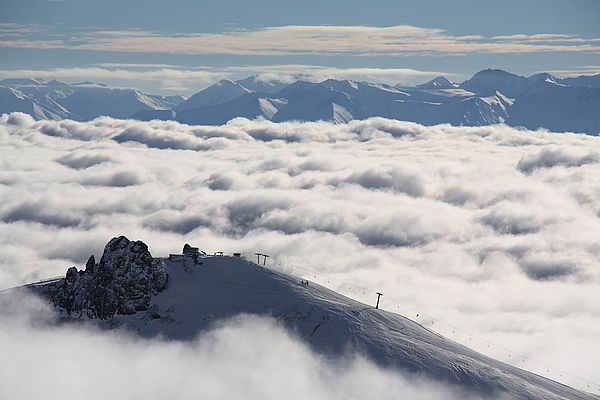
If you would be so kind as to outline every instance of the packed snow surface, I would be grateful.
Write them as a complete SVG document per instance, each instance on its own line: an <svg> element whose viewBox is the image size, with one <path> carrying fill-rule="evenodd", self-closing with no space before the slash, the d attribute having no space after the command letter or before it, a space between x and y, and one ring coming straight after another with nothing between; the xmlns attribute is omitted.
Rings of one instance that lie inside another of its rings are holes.
<svg viewBox="0 0 600 400"><path fill-rule="evenodd" d="M595 397L539 376L491 359L448 339L402 316L358 302L317 284L268 268L263 267L239 257L205 256L179 257L173 260L164 259L169 276L167 288L154 296L147 311L129 315L117 315L107 320L96 320L100 327L111 328L119 327L136 332L145 337L159 336L175 340L191 340L216 322L241 314L251 314L273 317L309 343L318 352L333 357L352 352L362 354L380 365L399 369L463 387L480 394L494 395L505 394L520 399L591 399ZM49 288L62 285L62 281L33 286L34 292L43 293ZM90 315L69 315L67 319L86 319Z"/></svg>

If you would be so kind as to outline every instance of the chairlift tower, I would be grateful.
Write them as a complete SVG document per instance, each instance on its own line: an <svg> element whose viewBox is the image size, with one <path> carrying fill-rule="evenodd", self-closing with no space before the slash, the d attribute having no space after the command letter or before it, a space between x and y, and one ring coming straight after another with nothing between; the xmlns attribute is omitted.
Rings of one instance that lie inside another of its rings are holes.
<svg viewBox="0 0 600 400"><path fill-rule="evenodd" d="M376 309L378 309L380 298L382 295L382 293L377 292L376 294L379 296L377 298Z"/></svg>
<svg viewBox="0 0 600 400"><path fill-rule="evenodd" d="M261 256L263 257L263 261L262 265L265 266L266 264L266 258L270 257L269 255L261 253L254 253L257 257L257 264L260 265L261 257Z"/></svg>

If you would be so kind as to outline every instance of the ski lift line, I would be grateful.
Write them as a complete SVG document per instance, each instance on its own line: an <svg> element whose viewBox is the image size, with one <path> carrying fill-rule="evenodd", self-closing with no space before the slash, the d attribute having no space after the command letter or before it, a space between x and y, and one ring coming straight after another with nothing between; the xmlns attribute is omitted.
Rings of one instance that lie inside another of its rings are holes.
<svg viewBox="0 0 600 400"><path fill-rule="evenodd" d="M391 297L386 296L388 300L418 313L416 314L426 320L431 320L433 325L436 322L449 328L457 332L463 333L465 336L469 336L470 341L473 339L490 345L498 349L508 353L533 362L543 367L547 368L556 369L536 360L530 358L524 355L501 346L472 334L464 330L446 322L437 317L427 314L421 312L407 304L399 301ZM303 267L295 266L295 268L304 270L311 273L315 271ZM352 285L346 282L338 281L346 286L360 288L360 286ZM364 290L373 290L375 289L365 287ZM586 382L588 381L583 378L578 378Z"/></svg>
<svg viewBox="0 0 600 400"><path fill-rule="evenodd" d="M458 327L446 322L440 318L424 313L409 305L386 295L386 302L397 306L401 306L414 312L420 320L432 321L431 325L442 325L452 330L454 334L459 333L469 338L469 342L476 341L486 344L488 348L494 348L508 354L508 358L521 361L523 363L527 361L530 364L534 364L546 370L546 374L551 374L551 371L560 373L561 378L569 377L582 383L582 384L596 387L600 390L600 384L594 382L574 374L552 366L543 362L537 360L518 352L514 351L490 341L482 338ZM333 282L337 282L342 287L347 287L363 293L371 292L376 293L375 289L369 287L357 285L321 274L320 272L278 259L272 258L274 266L277 262L282 269L286 266L291 272L303 271L312 275L316 278L318 276L322 276L327 279L328 283ZM545 374L537 373L542 376Z"/></svg>
<svg viewBox="0 0 600 400"><path fill-rule="evenodd" d="M561 378L569 377L586 385L588 389L596 386L600 391L600 384L594 382L590 380L539 361L523 354L516 352L466 331L429 314L424 313L413 307L405 303L386 295L386 302L397 306L397 310L401 306L416 313L416 317L423 321L431 321L430 326L435 324L437 326L443 325L452 330L455 335L458 332L469 338L469 342L474 340L487 344L488 348L492 347L509 354L509 358L535 364L546 370L546 374L550 376L551 372L559 372ZM238 253L220 252L216 252L223 256L234 257L234 254L238 257L242 256L246 261L262 267L276 268L279 267L283 272L286 268L290 272L297 273L297 271L303 271L312 275L317 279L317 276L322 276L327 279L328 283L336 282L342 287L347 287L363 293L371 292L376 293L377 291L369 287L356 285L339 279L324 275L317 271L271 257L262 253L258 253L262 256L266 256L264 264L260 264L247 258L249 256L254 257L259 254L252 252ZM41 284L63 278L63 276L59 276L30 283L22 286L29 286ZM15 288L7 288L0 291L4 292ZM266 257L270 259L269 265L266 262ZM404 316L415 322L413 318ZM544 376L543 372L537 374ZM511 354L516 357L510 357Z"/></svg>

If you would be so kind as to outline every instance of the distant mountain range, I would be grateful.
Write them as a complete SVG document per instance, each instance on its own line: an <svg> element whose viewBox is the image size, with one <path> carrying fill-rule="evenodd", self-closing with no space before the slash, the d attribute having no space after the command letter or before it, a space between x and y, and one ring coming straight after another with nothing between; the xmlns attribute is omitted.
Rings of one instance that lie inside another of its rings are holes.
<svg viewBox="0 0 600 400"><path fill-rule="evenodd" d="M236 81L222 80L189 97L152 95L129 89L118 89L91 83L67 84L56 81L47 82L37 79L7 79L0 82L0 113L19 111L27 113L38 119L61 119L88 120L103 115L119 118L174 120L188 124L221 125L235 117L262 118L276 122L325 120L340 123L372 117L382 117L416 122L425 125L447 123L458 126L480 126L500 123L532 129L545 128L552 131L600 134L600 75L560 78L544 73L525 77L496 69L487 69L477 73L471 78L461 83L455 83L441 76L421 85L407 86L330 79L317 83L303 81L287 82L268 80L255 76Z"/></svg>
<svg viewBox="0 0 600 400"><path fill-rule="evenodd" d="M70 119L82 121L93 119L100 116L108 116L116 118L129 118L136 113L146 110L161 110L173 108L185 99L181 96L164 96L145 94L138 90L111 88L106 85L87 82L72 84L67 84L54 80L49 82L39 79L5 79L0 82L0 113L6 113L16 111L27 113L38 119Z"/></svg>

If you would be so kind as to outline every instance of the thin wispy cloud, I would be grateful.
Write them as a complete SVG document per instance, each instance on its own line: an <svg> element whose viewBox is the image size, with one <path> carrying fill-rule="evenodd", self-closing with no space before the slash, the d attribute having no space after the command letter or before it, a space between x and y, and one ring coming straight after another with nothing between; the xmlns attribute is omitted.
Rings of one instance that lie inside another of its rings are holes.
<svg viewBox="0 0 600 400"><path fill-rule="evenodd" d="M109 82L117 85L124 84L128 86L141 87L150 83L160 83L162 89L186 91L197 91L221 79L237 79L257 74L266 79L274 79L292 82L298 79L317 82L330 78L343 79L362 80L395 84L401 82L419 83L436 76L445 75L452 79L453 74L442 71L428 71L406 68L342 68L314 65L290 64L229 66L221 68L204 66L191 68L162 64L108 63L95 66L65 68L0 70L0 79L9 78L40 78L50 80L54 79L65 80L72 83L83 81Z"/></svg>
<svg viewBox="0 0 600 400"><path fill-rule="evenodd" d="M140 86L148 82L160 82L163 89L186 90L193 88L200 89L220 79L229 78L231 74L219 69L183 69L164 66L157 66L129 64L121 66L116 63L115 67L105 66L100 66L61 68L54 68L43 70L26 69L12 70L0 70L0 78L28 78L35 77L50 80L54 79L65 80L71 83L83 81L110 82L117 82L118 87L120 81L128 81L130 85Z"/></svg>
<svg viewBox="0 0 600 400"><path fill-rule="evenodd" d="M4 37L17 36L25 34L37 33L41 31L41 29L38 25L30 24L22 24L14 22L0 22L0 37Z"/></svg>
<svg viewBox="0 0 600 400"><path fill-rule="evenodd" d="M562 76L569 76L571 77L585 75L593 75L600 74L600 65L584 65L586 66L581 66L577 68L567 69L550 69L546 71L539 71L542 72L546 72L557 75Z"/></svg>
<svg viewBox="0 0 600 400"><path fill-rule="evenodd" d="M481 35L452 35L444 30L407 25L386 26L298 25L262 27L252 30L245 29L231 30L218 33L199 33L170 35L138 30L83 32L79 34L43 40L25 36L0 42L1 47L65 49L137 53L135 52L175 54L210 54L274 56L315 54L373 56L398 56L424 54L458 55L472 53L494 53L498 54L552 52L573 52L596 53L600 51L599 39L567 34L544 33L529 35L521 34L488 37Z"/></svg>
<svg viewBox="0 0 600 400"><path fill-rule="evenodd" d="M285 77L289 77L298 78L311 81L320 81L331 78L336 79L342 79L363 80L375 82L396 83L400 81L419 81L441 75L445 75L451 78L455 76L454 74L442 71L420 70L409 68L396 68L356 67L342 68L326 66L298 64L283 64L279 65L249 65L237 67L230 67L224 70L236 73L248 74L257 72L263 75L271 74L275 78L285 79Z"/></svg>

